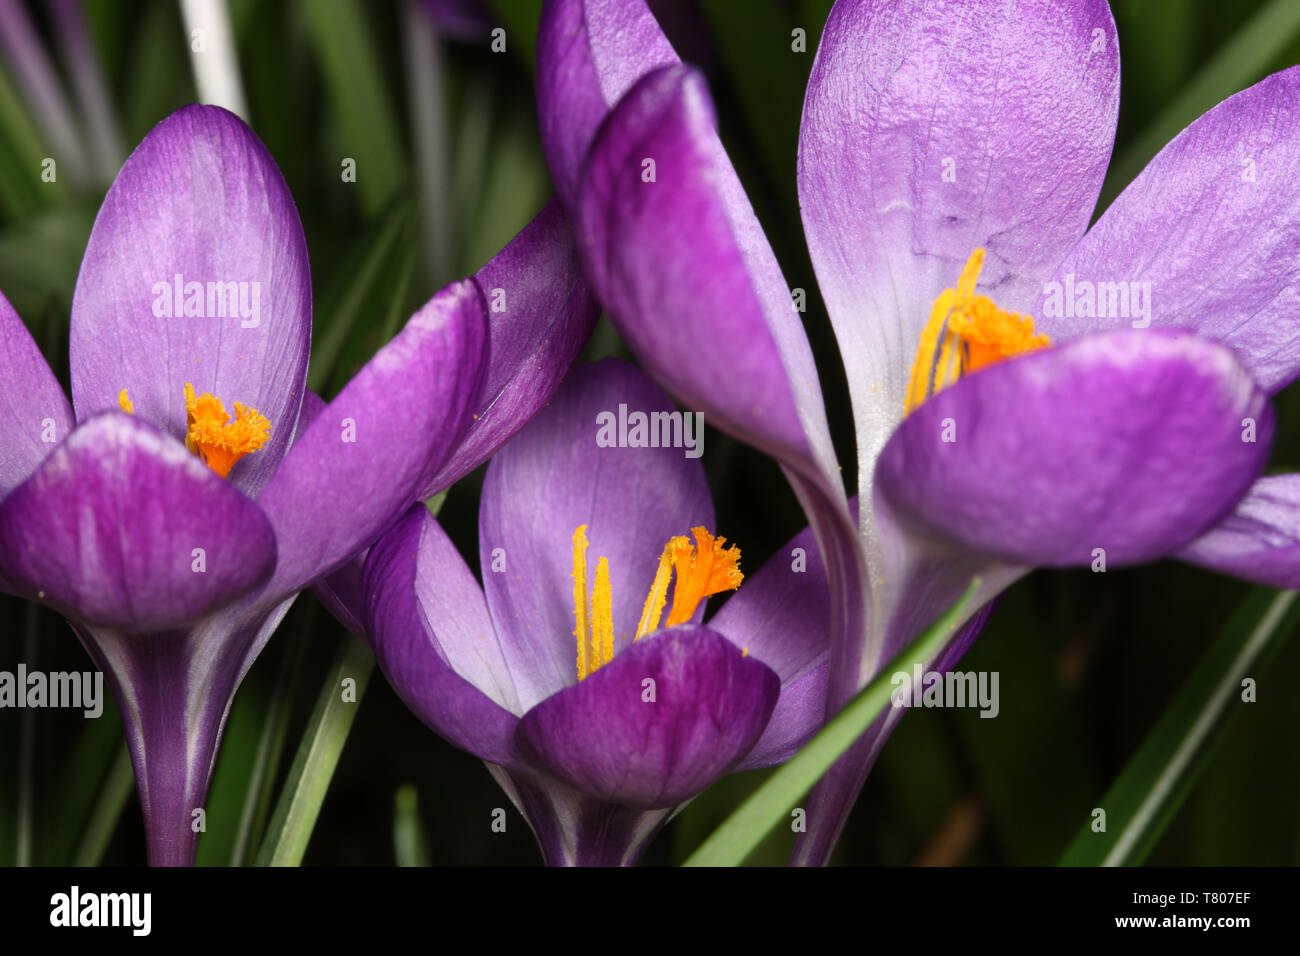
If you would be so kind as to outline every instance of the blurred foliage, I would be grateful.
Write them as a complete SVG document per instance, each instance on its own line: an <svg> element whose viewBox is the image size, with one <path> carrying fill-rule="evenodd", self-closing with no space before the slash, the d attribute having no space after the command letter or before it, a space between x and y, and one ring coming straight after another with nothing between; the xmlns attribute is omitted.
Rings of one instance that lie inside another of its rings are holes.
<svg viewBox="0 0 1300 956"><path fill-rule="evenodd" d="M489 258L539 209L550 189L533 114L536 0L490 0L485 4L510 36L506 54L493 54L487 42L438 41L433 74L444 115L430 154L422 154L412 116L432 91L410 88L408 8L399 2L231 0L231 11L252 124L286 175L307 233L316 303L312 385L330 394L449 276L431 255L426 211L451 240L450 269L464 275ZM902 721L869 780L836 855L837 863L1051 864L1057 861L1249 589L1187 566L1165 563L1126 572L1036 572L1006 595L963 667L1001 672L1000 718L982 721L976 711L921 710ZM802 94L830 0L655 0L653 5L678 49L708 75L726 143L791 284L810 290L806 325L822 374L831 426L849 487L856 486L848 390L803 240L793 179ZM366 692L307 850L306 864L538 864L539 856L526 826L478 760L443 743L412 716L381 679ZM1122 102L1114 165L1102 196L1112 198L1163 140L1208 104L1300 59L1294 0L1112 0L1122 51ZM0 861L141 863L145 848L135 793L121 802L121 725L111 705L97 722L64 712L0 710ZM1259 702L1245 709L1148 859L1153 864L1293 864L1300 860L1300 642L1290 641L1259 679ZM339 626L304 595L246 678L227 727L198 856L203 864L251 860L342 636ZM42 136L12 77L0 69L0 282L67 386L67 312L82 251L106 184L41 183ZM169 112L196 99L177 5L161 0L88 0L91 33L128 149ZM803 525L801 513L775 465L712 430L707 465L724 534L742 542L754 568ZM88 669L89 660L58 616L0 596L0 668ZM648 864L681 862L765 776L754 772L724 779L685 808L649 850ZM479 472L450 490L440 519L474 565ZM1300 466L1300 398L1281 395L1276 468ZM751 858L751 863L782 864L793 836L777 832ZM620 353L616 334L602 321L588 355ZM358 159L358 183L340 182L340 161ZM808 54L789 51L793 28L807 30ZM489 828L496 807L509 808L506 833ZM39 2L30 7L48 41L49 25ZM447 195L427 193L441 174Z"/></svg>

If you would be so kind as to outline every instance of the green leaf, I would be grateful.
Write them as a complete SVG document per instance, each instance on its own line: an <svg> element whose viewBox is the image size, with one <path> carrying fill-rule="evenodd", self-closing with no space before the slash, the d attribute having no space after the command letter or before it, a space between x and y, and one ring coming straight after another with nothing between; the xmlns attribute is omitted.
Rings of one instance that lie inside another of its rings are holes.
<svg viewBox="0 0 1300 956"><path fill-rule="evenodd" d="M196 862L199 866L244 866L258 849L274 797L284 745L293 711L294 693L302 668L318 608L314 602L301 601L286 618L283 655L276 664L274 682L258 680L264 659L258 662L237 693L225 729L205 807L207 827L199 839Z"/></svg>
<svg viewBox="0 0 1300 956"><path fill-rule="evenodd" d="M273 797L276 772L280 765L292 712L293 689L301 672L309 641L309 627L316 618L316 605L309 605L309 610L294 634L276 681L269 710L259 739L257 755L249 774L248 785L237 832L231 852L230 863L235 866L244 866L253 848L260 843Z"/></svg>
<svg viewBox="0 0 1300 956"><path fill-rule="evenodd" d="M322 688L286 781L257 859L258 866L295 866L301 863L326 794L374 667L374 657L371 651L351 634L347 634ZM355 693L344 694L344 680L355 681Z"/></svg>
<svg viewBox="0 0 1300 956"><path fill-rule="evenodd" d="M17 221L34 213L54 200L65 198L67 190L62 179L56 178L55 183L44 183L41 177L43 159L51 154L43 144L23 105L16 89L5 72L0 69L0 145L0 210Z"/></svg>
<svg viewBox="0 0 1300 956"><path fill-rule="evenodd" d="M1161 112L1111 165L1097 209L1101 211L1129 184L1152 158L1187 125L1221 101L1263 77L1271 64L1300 31L1300 4L1292 0L1272 0L1239 29L1171 103Z"/></svg>
<svg viewBox="0 0 1300 956"><path fill-rule="evenodd" d="M427 839L418 809L418 794L415 785L407 783L396 789L394 801L394 852L397 865L401 867L427 867L431 865Z"/></svg>
<svg viewBox="0 0 1300 956"><path fill-rule="evenodd" d="M492 135L477 206L465 219L458 271L464 273L473 272L494 256L519 231L525 226L545 203L551 190L550 180L537 132L535 109L526 103L514 101L502 104Z"/></svg>
<svg viewBox="0 0 1300 956"><path fill-rule="evenodd" d="M1094 833L1091 819L1081 829L1059 864L1067 866L1140 865L1158 840L1208 762L1242 703L1242 679L1257 675L1295 629L1300 617L1300 608L1295 591L1274 592L1263 588L1254 590L1229 621L1125 769L1097 806L1105 812L1106 832Z"/></svg>
<svg viewBox="0 0 1300 956"><path fill-rule="evenodd" d="M31 322L47 307L57 308L64 322L68 314L75 282L94 218L95 208L84 203L70 203L41 212L18 222L0 232L0 288L20 315Z"/></svg>
<svg viewBox="0 0 1300 956"><path fill-rule="evenodd" d="M358 250L347 258L322 297L318 308L309 374L309 387L319 393L345 365L344 354L359 349L358 341L374 331L373 317L393 306L390 277L395 268L402 268L405 256L413 254L404 240L414 232L415 208L411 202L398 202L384 219L364 237ZM396 255L405 249L405 255Z"/></svg>
<svg viewBox="0 0 1300 956"><path fill-rule="evenodd" d="M105 800L105 787L102 782L113 777L115 763L124 748L123 732L117 711L110 697L104 704L104 712L99 719L87 719L75 745L61 760L57 787L43 805L45 839L41 862L53 865L66 865L75 855L85 851L86 842L82 822L104 812L97 808L96 802ZM79 850L75 845L79 832L83 833ZM128 761L128 778L132 780Z"/></svg>
<svg viewBox="0 0 1300 956"><path fill-rule="evenodd" d="M507 52L516 56L532 70L535 64L538 28L543 0L487 0L486 5L495 20L494 28L499 26L505 29Z"/></svg>
<svg viewBox="0 0 1300 956"><path fill-rule="evenodd" d="M963 596L937 621L892 661L789 761L778 769L685 861L684 866L736 866L743 862L746 857L834 764L837 760L877 718L889 703L892 689L892 675L900 671L909 672L918 664L924 666L934 659L953 635L966 607L978 592L982 580L974 578Z"/></svg>
<svg viewBox="0 0 1300 956"><path fill-rule="evenodd" d="M82 833L80 842L71 862L74 867L99 866L126 805L135 789L135 778L128 748L124 742L120 747L105 779L97 792L97 798Z"/></svg>
<svg viewBox="0 0 1300 956"><path fill-rule="evenodd" d="M368 26L369 14L357 0L314 0L299 6L339 118L344 156L356 159L356 186L360 191L363 209L367 216L378 213L405 183L406 161L396 113L386 87L374 41ZM335 176L340 168L334 160Z"/></svg>

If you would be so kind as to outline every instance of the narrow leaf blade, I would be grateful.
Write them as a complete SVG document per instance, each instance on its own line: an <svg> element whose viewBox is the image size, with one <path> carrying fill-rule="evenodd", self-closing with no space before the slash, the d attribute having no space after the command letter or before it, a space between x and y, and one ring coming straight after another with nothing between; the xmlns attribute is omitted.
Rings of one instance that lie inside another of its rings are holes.
<svg viewBox="0 0 1300 956"><path fill-rule="evenodd" d="M1278 650L1300 622L1299 591L1274 592L1259 587L1241 605L1098 806L1105 811L1106 832L1093 832L1093 820L1084 825L1059 863L1065 866L1113 866L1142 864L1210 759L1241 703L1242 679L1258 675L1259 668Z"/></svg>
<svg viewBox="0 0 1300 956"><path fill-rule="evenodd" d="M739 864L788 813L798 800L813 788L818 780L889 705L892 690L891 675L899 671L910 672L915 664L925 665L934 659L954 634L963 611L979 590L981 580L975 577L963 596L937 621L889 664L789 761L778 769L685 861L684 866L734 866Z"/></svg>

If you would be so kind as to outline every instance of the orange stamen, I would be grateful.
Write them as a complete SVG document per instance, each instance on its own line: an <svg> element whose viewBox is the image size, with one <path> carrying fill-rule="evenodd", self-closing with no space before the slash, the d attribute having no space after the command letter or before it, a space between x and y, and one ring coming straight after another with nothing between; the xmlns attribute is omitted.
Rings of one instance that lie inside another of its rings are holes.
<svg viewBox="0 0 1300 956"><path fill-rule="evenodd" d="M212 468L220 477L226 478L234 464L244 456L259 449L270 439L270 421L255 409L240 403L234 403L235 417L231 419L220 399L211 393L197 395L191 383L185 383L185 394L187 420L186 447Z"/></svg>

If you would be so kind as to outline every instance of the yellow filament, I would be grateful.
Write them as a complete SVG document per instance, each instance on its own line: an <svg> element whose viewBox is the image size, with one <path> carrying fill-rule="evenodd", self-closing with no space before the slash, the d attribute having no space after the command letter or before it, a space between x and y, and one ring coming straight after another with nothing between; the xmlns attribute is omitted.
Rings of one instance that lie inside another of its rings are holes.
<svg viewBox="0 0 1300 956"><path fill-rule="evenodd" d="M739 568L740 551L735 545L724 547L726 538L713 536L702 526L692 529L694 542L683 536L674 537L664 546L633 640L657 630L667 601L670 580L676 576L672 605L665 627L681 624L693 617L700 603L710 595L738 588L744 577ZM614 658L612 595L608 560L602 556L597 563L594 585L589 596L587 581L587 525L580 525L573 534L573 586L578 680L582 681Z"/></svg>
<svg viewBox="0 0 1300 956"><path fill-rule="evenodd" d="M128 414L134 415L134 408L132 403L128 396L128 390L124 388L120 391L118 398L119 406L122 411Z"/></svg>
<svg viewBox="0 0 1300 956"><path fill-rule="evenodd" d="M662 551L658 566L648 595L645 602L634 640L638 640L646 634L656 630L667 600L668 588L672 573L671 552L671 541Z"/></svg>
<svg viewBox="0 0 1300 956"><path fill-rule="evenodd" d="M602 556L598 562L594 587L592 594L591 621L591 635L593 670L610 662L614 655L612 609L612 596L608 560Z"/></svg>
<svg viewBox="0 0 1300 956"><path fill-rule="evenodd" d="M586 534L587 525L581 525L575 530L573 538L573 577L576 627L574 632L577 642L577 673L580 681L594 670L589 653L587 616L588 598L586 579L586 552L588 545Z"/></svg>

